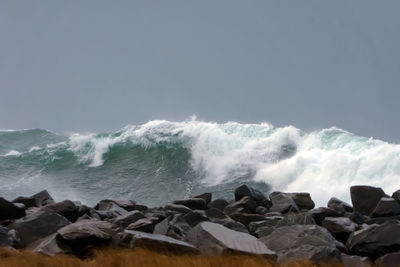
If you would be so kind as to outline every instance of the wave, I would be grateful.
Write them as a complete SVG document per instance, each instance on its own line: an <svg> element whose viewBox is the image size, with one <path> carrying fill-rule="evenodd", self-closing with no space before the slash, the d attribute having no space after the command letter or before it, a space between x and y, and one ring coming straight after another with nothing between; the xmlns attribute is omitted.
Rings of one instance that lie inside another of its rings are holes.
<svg viewBox="0 0 400 267"><path fill-rule="evenodd" d="M88 202L94 202L99 193L103 195L131 197L151 203L157 203L158 199L164 198L171 199L189 195L196 191L209 189L222 196L224 191L231 194L233 187L243 182L256 183L265 190L300 191L310 192L319 205L324 205L327 201L326 197L332 195L349 201L349 186L357 184L367 184L382 187L389 193L400 188L400 146L371 138L361 137L335 127L307 133L293 126L275 127L269 123L253 124L243 124L231 122L221 124L209 122L194 121L174 122L159 120L151 121L141 125L129 125L120 130L109 133L73 134L68 137L61 136L45 130L38 129L0 133L0 147L4 154L0 162L21 171L12 174L24 178L16 187L11 181L8 188L0 188L0 193L10 190L21 192L22 188L21 184L32 185L32 180L26 178L27 174L36 177L34 181L42 186L50 186L57 181L57 185L52 188L64 197L66 193L58 189L61 183L65 192L78 191L75 196ZM0 166L0 177L9 175Z"/></svg>

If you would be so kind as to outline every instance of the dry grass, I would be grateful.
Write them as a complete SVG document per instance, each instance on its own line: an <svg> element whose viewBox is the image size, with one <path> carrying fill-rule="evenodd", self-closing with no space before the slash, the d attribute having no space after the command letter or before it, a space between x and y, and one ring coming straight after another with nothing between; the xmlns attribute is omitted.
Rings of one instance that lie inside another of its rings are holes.
<svg viewBox="0 0 400 267"><path fill-rule="evenodd" d="M15 267L27 266L31 267L68 267L72 266L87 267L106 267L157 266L174 267L178 266L201 267L237 267L241 266L250 267L274 267L278 265L269 262L262 258L258 257L231 255L204 257L197 255L175 255L153 252L145 249L123 250L114 250L108 249L95 252L94 257L89 259L84 260L68 255L59 255L51 257L25 251L12 252L6 249L0 248L0 266ZM308 267L315 266L309 262L304 261L302 262L294 262L289 264L281 265L287 267L297 267L304 266ZM327 264L324 266L333 266Z"/></svg>

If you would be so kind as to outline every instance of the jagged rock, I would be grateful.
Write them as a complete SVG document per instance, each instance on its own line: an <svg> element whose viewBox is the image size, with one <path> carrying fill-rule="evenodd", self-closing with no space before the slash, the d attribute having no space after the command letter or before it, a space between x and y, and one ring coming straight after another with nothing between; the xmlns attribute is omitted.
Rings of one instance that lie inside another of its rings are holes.
<svg viewBox="0 0 400 267"><path fill-rule="evenodd" d="M235 200L238 201L244 197L249 197L257 203L258 205L263 206L270 207L270 202L263 193L253 188L246 185L242 185L235 189L234 193L235 197Z"/></svg>
<svg viewBox="0 0 400 267"><path fill-rule="evenodd" d="M241 223L233 220L223 212L220 210L215 208L211 208L207 210L206 211L206 215L211 221L212 222L220 224L232 230L243 232L247 232L247 230L245 226Z"/></svg>
<svg viewBox="0 0 400 267"><path fill-rule="evenodd" d="M231 203L225 207L224 212L229 215L235 213L254 213L257 206L257 203L252 199L248 196L244 196L246 197L243 197L239 200Z"/></svg>
<svg viewBox="0 0 400 267"><path fill-rule="evenodd" d="M276 254L270 250L262 243L257 240L257 238L245 233L234 231L216 223L204 222L199 224L190 231L187 236L187 241L199 249L203 254L218 254L235 252L248 254L261 255L275 261L276 259Z"/></svg>
<svg viewBox="0 0 400 267"><path fill-rule="evenodd" d="M197 209L199 210L203 210L207 209L207 205L205 200L201 198L188 198L190 199L179 200L173 201L173 204L178 204L183 205L193 210Z"/></svg>
<svg viewBox="0 0 400 267"><path fill-rule="evenodd" d="M143 247L149 249L153 249L157 251L166 251L178 254L185 253L198 253L198 250L192 245L186 242L179 240L166 236L158 234L153 234L130 230L124 230L123 232L119 233L113 238L113 242L115 246L133 248L138 247Z"/></svg>
<svg viewBox="0 0 400 267"><path fill-rule="evenodd" d="M278 254L278 262L283 262L295 260L310 260L314 262L320 262L339 261L340 254L336 247L336 241L330 233L326 229L316 225L293 225L291 226L286 226L278 228L268 235L259 239L262 242L267 245L267 247L274 251Z"/></svg>
<svg viewBox="0 0 400 267"><path fill-rule="evenodd" d="M195 227L198 223L206 221L210 221L210 220L207 216L205 211L201 210L194 210L184 215L183 217L188 224L192 227Z"/></svg>
<svg viewBox="0 0 400 267"><path fill-rule="evenodd" d="M158 218L159 223L160 222L169 216L166 215L166 212L160 208L151 208L145 211L145 213L146 217L151 218L156 217L154 218Z"/></svg>
<svg viewBox="0 0 400 267"><path fill-rule="evenodd" d="M365 221L370 217L367 217L358 212L353 212L349 217L349 219L356 223L356 224L361 225L365 223Z"/></svg>
<svg viewBox="0 0 400 267"><path fill-rule="evenodd" d="M400 216L398 214L397 216L387 217L378 217L372 218L366 217L369 218L365 220L365 224L369 225L376 224L382 224L386 222L396 220L400 220Z"/></svg>
<svg viewBox="0 0 400 267"><path fill-rule="evenodd" d="M80 254L85 253L89 249L93 247L108 244L111 240L116 231L115 227L112 223L103 221L93 220L82 220L71 224L70 224L62 228L57 231L60 236L65 243L69 245L74 253Z"/></svg>
<svg viewBox="0 0 400 267"><path fill-rule="evenodd" d="M278 192L272 192L269 196L272 203L272 205L269 211L285 213L292 212L298 212L299 210L298 206L296 204L292 198L290 194L286 193Z"/></svg>
<svg viewBox="0 0 400 267"><path fill-rule="evenodd" d="M207 206L211 201L212 199L212 193L204 193L193 197L194 198L200 198L205 200Z"/></svg>
<svg viewBox="0 0 400 267"><path fill-rule="evenodd" d="M150 217L152 218L146 218L140 219L135 222L130 224L126 229L128 230L132 230L150 233L153 233L155 225L158 223L158 218L154 217Z"/></svg>
<svg viewBox="0 0 400 267"><path fill-rule="evenodd" d="M299 193L290 193L290 195L297 206L300 210L310 210L314 208L315 206L315 204L311 198L311 197L309 193L301 192Z"/></svg>
<svg viewBox="0 0 400 267"><path fill-rule="evenodd" d="M362 214L367 216L371 214L375 208L382 197L387 196L382 189L370 186L352 186L350 189L352 202L354 211L360 212Z"/></svg>
<svg viewBox="0 0 400 267"><path fill-rule="evenodd" d="M61 202L50 204L49 204L41 208L41 210L57 213L63 216L69 220L71 222L75 222L79 216L79 209L73 202L69 200L66 200Z"/></svg>
<svg viewBox="0 0 400 267"><path fill-rule="evenodd" d="M260 221L250 222L247 227L249 231L252 235L261 227L265 227L266 226L270 227L274 227L284 218L281 216L274 216L272 217L266 217L264 220Z"/></svg>
<svg viewBox="0 0 400 267"><path fill-rule="evenodd" d="M168 217L161 222L156 225L154 229L154 234L160 234L169 236L173 238L183 240L188 232L189 232L191 228L190 226L183 217L182 215L174 215L176 216L172 216Z"/></svg>
<svg viewBox="0 0 400 267"><path fill-rule="evenodd" d="M266 207L262 206L257 206L255 210L255 213L263 215L267 213L268 211L268 209Z"/></svg>
<svg viewBox="0 0 400 267"><path fill-rule="evenodd" d="M253 234L255 236L259 238L267 236L273 232L276 228L277 227L271 226L261 226L263 227L259 227Z"/></svg>
<svg viewBox="0 0 400 267"><path fill-rule="evenodd" d="M117 217L116 218L112 220L112 223L122 228L126 228L129 225L135 222L140 219L146 218L146 216L141 212L137 210L133 210L124 215Z"/></svg>
<svg viewBox="0 0 400 267"><path fill-rule="evenodd" d="M265 220L266 217L264 215L256 214L251 214L239 212L237 212L229 215L232 219L241 223L247 226L248 224L252 222Z"/></svg>
<svg viewBox="0 0 400 267"><path fill-rule="evenodd" d="M347 255L342 253L341 255L341 259L343 264L343 267L372 267L372 263L368 257L363 257L355 255Z"/></svg>
<svg viewBox="0 0 400 267"><path fill-rule="evenodd" d="M392 197L393 198L398 201L400 201L400 190L396 190L398 191L393 192Z"/></svg>
<svg viewBox="0 0 400 267"><path fill-rule="evenodd" d="M183 205L173 204L167 204L164 208L164 210L168 211L168 210L180 213L185 214L193 210L191 210L191 209Z"/></svg>
<svg viewBox="0 0 400 267"><path fill-rule="evenodd" d="M59 229L71 223L64 217L56 213L45 211L40 211L24 217L15 221L6 228L16 230L19 235L21 240L22 246L26 246L55 232Z"/></svg>
<svg viewBox="0 0 400 267"><path fill-rule="evenodd" d="M282 220L281 220L277 223L276 227L280 227L294 225L315 225L316 223L312 215L307 212L302 212L300 213L289 213L284 216Z"/></svg>
<svg viewBox="0 0 400 267"><path fill-rule="evenodd" d="M93 208L96 210L97 210L101 217L105 217L110 218L116 217L124 215L128 213L129 212L117 204L114 200L102 200Z"/></svg>
<svg viewBox="0 0 400 267"><path fill-rule="evenodd" d="M346 244L350 252L356 254L360 255L369 256L372 260L387 253L395 251L400 249L400 221L395 220L385 222L381 225L374 224L370 225L366 225L360 230L353 232L349 237Z"/></svg>
<svg viewBox="0 0 400 267"><path fill-rule="evenodd" d="M332 197L328 202L327 204L328 208L335 210L340 213L347 212L353 212L353 207L349 204L335 197Z"/></svg>
<svg viewBox="0 0 400 267"><path fill-rule="evenodd" d="M22 217L25 216L25 206L20 206L5 199L1 197L0 198L0 220L17 219Z"/></svg>
<svg viewBox="0 0 400 267"><path fill-rule="evenodd" d="M334 237L340 241L345 243L348 239L349 235L357 229L357 225L348 218L344 217L326 217L322 223L322 226L328 230Z"/></svg>
<svg viewBox="0 0 400 267"><path fill-rule="evenodd" d="M53 202L54 202L54 200L48 192L47 190L44 190L29 197L19 197L13 200L12 202L16 203L20 203L24 204L27 208L32 207L40 207L46 205L44 204L49 204Z"/></svg>
<svg viewBox="0 0 400 267"><path fill-rule="evenodd" d="M371 217L385 217L397 215L400 215L400 204L395 199L386 197L382 197L378 203L374 210L371 214Z"/></svg>
<svg viewBox="0 0 400 267"><path fill-rule="evenodd" d="M27 247L27 251L28 250L46 255L51 256L53 256L57 254L64 254L71 253L72 251L70 247L66 244L63 241L58 234L59 233L54 233L35 242L34 242Z"/></svg>
<svg viewBox="0 0 400 267"><path fill-rule="evenodd" d="M317 225L321 225L323 220L327 217L342 217L344 213L340 213L332 209L323 207L319 207L321 208L314 209L308 212L311 214L314 220L317 224Z"/></svg>
<svg viewBox="0 0 400 267"><path fill-rule="evenodd" d="M398 267L400 263L400 251L398 251L396 252L390 253L383 256L379 258L375 261L375 267Z"/></svg>
<svg viewBox="0 0 400 267"><path fill-rule="evenodd" d="M226 200L222 199L217 199L215 200L210 203L210 207L216 208L222 211L224 211L225 207L228 206L229 203Z"/></svg>

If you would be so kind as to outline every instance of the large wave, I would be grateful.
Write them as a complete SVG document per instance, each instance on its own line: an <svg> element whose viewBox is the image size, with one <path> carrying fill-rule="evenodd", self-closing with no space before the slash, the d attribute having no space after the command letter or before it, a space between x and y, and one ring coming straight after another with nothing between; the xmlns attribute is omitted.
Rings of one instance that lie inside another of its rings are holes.
<svg viewBox="0 0 400 267"><path fill-rule="evenodd" d="M349 186L357 184L367 184L381 187L389 193L400 188L400 145L358 136L334 127L308 133L291 126L277 128L268 123L256 124L243 124L232 122L221 124L194 120L181 122L155 120L142 125L129 125L118 131L110 133L73 134L68 137L58 135L45 130L0 131L0 178L2 182L0 193L9 197L32 193L46 187L59 198L75 198L91 204L104 197L131 198L153 205L181 197L204 191L213 191L218 197L231 195L233 188L242 182L255 183L265 191L274 190L297 192L302 191L309 192L319 205L324 205L330 196L335 196L349 201Z"/></svg>

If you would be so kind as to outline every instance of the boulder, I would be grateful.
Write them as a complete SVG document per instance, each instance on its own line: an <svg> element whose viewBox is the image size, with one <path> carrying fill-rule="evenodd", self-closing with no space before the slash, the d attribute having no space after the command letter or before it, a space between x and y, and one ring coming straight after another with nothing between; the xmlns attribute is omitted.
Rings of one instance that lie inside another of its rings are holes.
<svg viewBox="0 0 400 267"><path fill-rule="evenodd" d="M188 232L189 232L191 228L182 215L176 215L168 217L161 222L156 225L154 229L154 234L160 234L169 236L173 238L183 240Z"/></svg>
<svg viewBox="0 0 400 267"><path fill-rule="evenodd" d="M9 230L6 228L2 226L0 226L0 246L5 247L11 247L13 246L13 242L10 236L9 235Z"/></svg>
<svg viewBox="0 0 400 267"><path fill-rule="evenodd" d="M394 199L395 198L382 197L373 211L370 216L373 217L386 217L391 216L400 215L400 206L399 202Z"/></svg>
<svg viewBox="0 0 400 267"><path fill-rule="evenodd" d="M343 264L343 267L372 267L372 263L368 257L363 257L355 255L347 255L342 253L341 255L341 259Z"/></svg>
<svg viewBox="0 0 400 267"><path fill-rule="evenodd" d="M302 193L290 193L290 195L293 200L296 204L299 209L302 210L310 210L314 208L315 206L315 204L311 198L310 194L308 193L300 192Z"/></svg>
<svg viewBox="0 0 400 267"><path fill-rule="evenodd" d="M278 262L283 262L297 260L308 260L319 263L320 262L324 262L339 261L340 257L340 253L336 247L336 241L334 238L326 229L316 225L293 225L291 226L286 226L277 228L270 234L259 239L262 242L267 245L267 247L274 251L278 254Z"/></svg>
<svg viewBox="0 0 400 267"><path fill-rule="evenodd" d="M352 202L354 211L359 212L364 215L370 215L374 210L378 203L382 197L387 196L381 188L369 186L352 186L350 189Z"/></svg>
<svg viewBox="0 0 400 267"><path fill-rule="evenodd" d="M269 209L263 206L257 206L255 210L255 213L263 215L267 213L268 213L269 210L267 210Z"/></svg>
<svg viewBox="0 0 400 267"><path fill-rule="evenodd" d="M70 222L64 217L56 213L45 211L40 211L35 213L34 213L17 220L13 224L8 225L7 229L13 229L17 231L21 240L22 246L26 246L36 241L56 232L59 229L70 224Z"/></svg>
<svg viewBox="0 0 400 267"><path fill-rule="evenodd" d="M54 202L54 200L48 192L47 190L44 190L40 192L33 195L29 197L19 197L13 200L12 202L16 203L20 203L24 204L27 208L32 207L40 207L45 205Z"/></svg>
<svg viewBox="0 0 400 267"><path fill-rule="evenodd" d="M57 213L63 216L69 220L70 222L74 222L78 219L79 215L79 208L73 202L69 200L66 200L61 202L49 204L41 208L41 210Z"/></svg>
<svg viewBox="0 0 400 267"><path fill-rule="evenodd" d="M400 249L400 221L395 220L385 222L381 225L374 224L370 225L366 225L360 230L353 232L349 237L347 241L346 245L351 253L359 255L368 256L372 259L376 259L377 257L382 256L387 253L396 251Z"/></svg>
<svg viewBox="0 0 400 267"><path fill-rule="evenodd" d="M190 199L178 200L174 201L173 204L176 204L183 205L193 210L197 209L202 210L203 210L207 209L207 205L205 200L202 198L188 198Z"/></svg>
<svg viewBox="0 0 400 267"><path fill-rule="evenodd" d="M64 254L71 253L72 251L70 247L66 244L63 241L58 234L57 232L37 241L30 244L27 248L27 250L34 251L32 252L40 253L45 255L52 256L59 254Z"/></svg>
<svg viewBox="0 0 400 267"><path fill-rule="evenodd" d="M137 210L133 210L124 215L117 217L112 220L112 224L113 223L119 227L124 228L125 228L129 225L139 220L139 219L143 219L147 217L141 212Z"/></svg>
<svg viewBox="0 0 400 267"><path fill-rule="evenodd" d="M184 215L183 217L188 224L192 227L195 227L198 223L206 221L210 221L210 220L207 216L205 211L201 210L194 210Z"/></svg>
<svg viewBox="0 0 400 267"><path fill-rule="evenodd" d="M259 205L263 206L270 207L270 202L263 193L253 188L246 185L242 185L235 189L234 193L235 197L235 200L238 201L244 197L249 197L253 200Z"/></svg>
<svg viewBox="0 0 400 267"><path fill-rule="evenodd" d="M271 260L275 261L277 256L274 252L269 249L262 243L257 240L257 238L245 233L234 231L216 223L207 222L203 222L194 227L188 234L186 238L188 242L196 247L204 254L208 254L237 253L243 253L257 255L261 255Z"/></svg>
<svg viewBox="0 0 400 267"><path fill-rule="evenodd" d="M222 199L217 199L215 200L210 203L210 207L216 208L222 211L224 211L225 207L229 204L226 200Z"/></svg>
<svg viewBox="0 0 400 267"><path fill-rule="evenodd" d="M257 206L257 204L254 200L247 196L243 197L239 200L231 203L225 207L224 212L229 215L235 213L240 213L238 212L247 213L254 213Z"/></svg>
<svg viewBox="0 0 400 267"><path fill-rule="evenodd" d="M327 206L327 207L332 209L335 210L340 213L347 212L353 212L353 207L349 204L335 197L333 197L328 201Z"/></svg>
<svg viewBox="0 0 400 267"><path fill-rule="evenodd" d="M383 256L379 258L375 261L375 267L398 267L400 263L400 251L398 251L396 252L390 253Z"/></svg>
<svg viewBox="0 0 400 267"><path fill-rule="evenodd" d="M251 214L239 212L237 212L229 215L232 219L243 224L247 226L249 223L257 221L261 221L265 220L266 217L264 215L256 214Z"/></svg>
<svg viewBox="0 0 400 267"><path fill-rule="evenodd" d="M251 234L254 235L259 228L262 227L268 226L269 227L274 227L284 218L280 216L275 216L273 217L266 217L264 220L260 221L250 222L247 226L248 229Z"/></svg>
<svg viewBox="0 0 400 267"><path fill-rule="evenodd" d="M348 218L344 217L326 217L322 223L322 226L328 230L336 239L344 243L346 243L347 239L348 239L349 235L357 229L357 225Z"/></svg>
<svg viewBox="0 0 400 267"><path fill-rule="evenodd" d="M147 249L151 249L157 251L165 251L174 253L178 254L187 253L192 253L197 254L198 250L192 245L186 242L169 237L164 235L147 233L137 231L129 230L125 230L122 232L117 234L113 239L113 244L118 247L126 247L128 248L143 247Z"/></svg>
<svg viewBox="0 0 400 267"><path fill-rule="evenodd" d="M285 214L285 215L282 220L279 221L276 225L276 227L280 227L294 225L315 225L316 223L312 215L307 212L303 212L299 213L291 213Z"/></svg>
<svg viewBox="0 0 400 267"><path fill-rule="evenodd" d="M205 200L207 206L208 204L209 206L210 201L211 203L212 197L212 193L205 193L192 197L195 198L200 198Z"/></svg>
<svg viewBox="0 0 400 267"><path fill-rule="evenodd" d="M164 210L169 211L167 210L173 211L179 213L185 214L193 210L191 210L191 209L183 205L173 204L167 204L164 208Z"/></svg>
<svg viewBox="0 0 400 267"><path fill-rule="evenodd" d="M340 213L335 210L329 208L321 207L320 208L314 209L309 211L309 214L312 215L313 218L317 225L321 225L323 220L327 217L342 217L344 213Z"/></svg>
<svg viewBox="0 0 400 267"><path fill-rule="evenodd" d="M114 200L102 200L93 208L98 211L101 217L106 217L111 218L120 216L124 215L128 213L129 212L117 204Z"/></svg>
<svg viewBox="0 0 400 267"><path fill-rule="evenodd" d="M269 196L272 203L272 205L269 211L285 213L292 212L299 212L299 208L298 207L292 198L290 194L286 193L278 192L272 192Z"/></svg>
<svg viewBox="0 0 400 267"><path fill-rule="evenodd" d="M392 197L393 198L398 201L400 201L400 190L396 190L398 191L393 192Z"/></svg>
<svg viewBox="0 0 400 267"><path fill-rule="evenodd" d="M150 218L143 218L136 221L135 222L128 225L127 230L132 230L150 233L153 233L155 226L158 222L158 218L152 217Z"/></svg>
<svg viewBox="0 0 400 267"><path fill-rule="evenodd" d="M358 212L354 212L350 214L349 219L356 223L356 224L361 225L365 223L369 218L370 217L365 216Z"/></svg>
<svg viewBox="0 0 400 267"><path fill-rule="evenodd" d="M254 236L259 238L267 236L273 232L276 228L277 227L271 226L261 226L263 227L259 227L254 233L251 234Z"/></svg>
<svg viewBox="0 0 400 267"><path fill-rule="evenodd" d="M13 203L1 197L0 198L0 220L17 219L22 217L25 216L25 209L26 209L24 205L21 206Z"/></svg>
<svg viewBox="0 0 400 267"><path fill-rule="evenodd" d="M232 230L243 232L247 232L247 230L245 226L241 223L233 220L223 212L220 210L215 208L211 208L207 210L206 211L206 215L210 220L212 222L220 224Z"/></svg>

